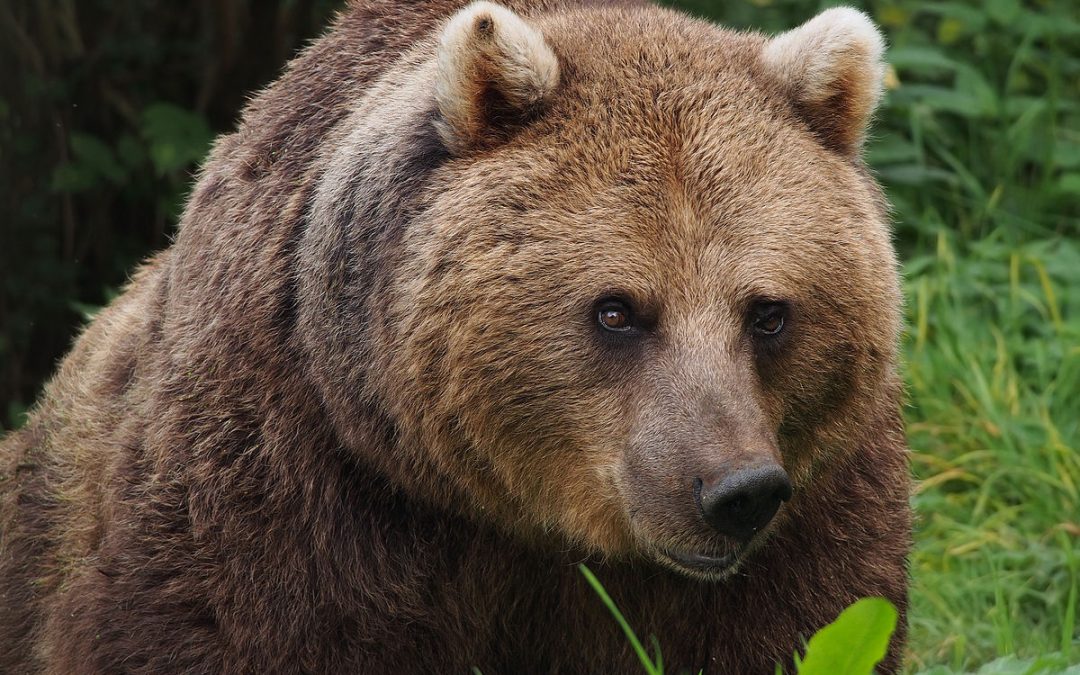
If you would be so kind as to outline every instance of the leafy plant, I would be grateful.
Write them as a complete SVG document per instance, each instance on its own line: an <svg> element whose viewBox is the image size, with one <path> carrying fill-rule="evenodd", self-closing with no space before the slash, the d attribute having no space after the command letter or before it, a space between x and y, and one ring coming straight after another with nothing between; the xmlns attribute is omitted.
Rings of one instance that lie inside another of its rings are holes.
<svg viewBox="0 0 1080 675"><path fill-rule="evenodd" d="M141 132L148 145L150 159L158 175L164 176L192 165L202 160L209 147L214 135L205 119L199 115L175 105L160 102L148 106L141 114Z"/></svg>
<svg viewBox="0 0 1080 675"><path fill-rule="evenodd" d="M804 656L796 659L798 675L872 675L875 666L885 657L891 637L896 627L898 615L892 603L882 598L863 598L848 607L830 624L819 630L809 641Z"/></svg>
<svg viewBox="0 0 1080 675"><path fill-rule="evenodd" d="M833 622L819 630L810 640L802 657L794 655L798 675L872 675L874 667L883 659L896 626L898 614L894 606L884 598L863 598L845 609ZM659 643L653 637L654 655L650 656L632 628L593 572L581 563L578 568L603 603L610 611L624 633L647 675L664 675L663 661ZM781 668L777 664L777 675L781 675Z"/></svg>

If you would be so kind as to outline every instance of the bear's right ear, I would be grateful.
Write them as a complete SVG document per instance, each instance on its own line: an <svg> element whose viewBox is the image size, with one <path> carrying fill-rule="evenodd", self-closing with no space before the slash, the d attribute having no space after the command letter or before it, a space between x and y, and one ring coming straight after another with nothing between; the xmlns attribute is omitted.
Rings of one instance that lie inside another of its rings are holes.
<svg viewBox="0 0 1080 675"><path fill-rule="evenodd" d="M824 144L848 156L858 156L869 121L881 97L885 68L883 59L884 41L874 24L864 13L849 8L837 7L822 12L801 26L766 41L761 55L765 66L783 87L799 113Z"/></svg>
<svg viewBox="0 0 1080 675"><path fill-rule="evenodd" d="M443 30L438 48L437 65L436 100L440 117L436 124L440 136L452 154L461 154L504 138L509 129L525 120L539 108L558 85L560 64L541 34L511 10L489 2L480 1L463 8L450 19Z"/></svg>

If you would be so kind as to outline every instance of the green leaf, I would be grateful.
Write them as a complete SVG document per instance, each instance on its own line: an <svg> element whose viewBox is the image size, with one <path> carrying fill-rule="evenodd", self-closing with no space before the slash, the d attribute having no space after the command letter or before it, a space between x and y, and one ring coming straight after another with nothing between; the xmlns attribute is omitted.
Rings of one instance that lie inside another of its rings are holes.
<svg viewBox="0 0 1080 675"><path fill-rule="evenodd" d="M898 103L901 97L909 101L923 105L935 112L946 112L958 115L965 118L977 118L982 117L993 110L987 110L986 102L970 92L940 86L915 84L917 85L905 85L895 92Z"/></svg>
<svg viewBox="0 0 1080 675"><path fill-rule="evenodd" d="M996 114L999 106L997 93L987 80L976 68L965 65L958 69L955 86L957 91L970 95L973 99L979 102L979 111L985 114Z"/></svg>
<svg viewBox="0 0 1080 675"><path fill-rule="evenodd" d="M50 185L51 191L62 193L76 193L86 191L99 184L93 172L86 167L75 163L66 163L58 166L53 170Z"/></svg>
<svg viewBox="0 0 1080 675"><path fill-rule="evenodd" d="M54 191L74 193L88 190L97 186L105 181L121 186L127 178L127 172L119 162L110 146L100 139L92 135L79 132L72 132L69 139L72 157L70 161L55 168L52 175L51 187Z"/></svg>
<svg viewBox="0 0 1080 675"><path fill-rule="evenodd" d="M896 626L898 614L894 606L884 598L863 598L845 609L836 620L816 633L809 641L806 652L798 671L800 675L872 675L874 667L885 657L891 636Z"/></svg>
<svg viewBox="0 0 1080 675"><path fill-rule="evenodd" d="M881 166L916 161L920 155L918 148L907 139L897 133L886 133L872 139L867 152L867 159L872 166Z"/></svg>
<svg viewBox="0 0 1080 675"><path fill-rule="evenodd" d="M1013 655L1001 657L983 665L978 670L974 671L974 675L1080 675L1080 665L1068 667L1059 654L1051 654L1033 658L1019 658Z"/></svg>
<svg viewBox="0 0 1080 675"><path fill-rule="evenodd" d="M77 162L88 168L96 174L116 184L121 184L126 177L126 173L117 161L112 149L104 142L98 138L89 134L73 132L70 138L72 152Z"/></svg>
<svg viewBox="0 0 1080 675"><path fill-rule="evenodd" d="M890 184L917 185L926 185L936 183L948 185L956 185L960 182L955 174L943 169L915 164L897 164L878 167L877 173L880 178Z"/></svg>
<svg viewBox="0 0 1080 675"><path fill-rule="evenodd" d="M951 72L957 68L958 63L939 49L923 46L907 46L894 48L888 52L887 59L897 70L921 73L928 73L932 74L944 72Z"/></svg>
<svg viewBox="0 0 1080 675"><path fill-rule="evenodd" d="M947 17L942 19L937 28L937 41L942 44L947 45L951 45L957 42L967 32L965 23L959 19L952 17Z"/></svg>
<svg viewBox="0 0 1080 675"><path fill-rule="evenodd" d="M1049 13L1045 16L1031 11L1023 13L1017 29L1022 30L1031 30L1042 36L1065 37L1074 37L1080 34L1080 22L1059 13Z"/></svg>
<svg viewBox="0 0 1080 675"><path fill-rule="evenodd" d="M938 0L918 4L919 11L932 15L936 15L948 19L952 19L963 23L968 31L975 32L983 30L988 22L986 12L977 7L967 6L963 4Z"/></svg>
<svg viewBox="0 0 1080 675"><path fill-rule="evenodd" d="M1003 26L1007 26L1016 20L1021 11L1020 0L986 0L984 7L987 14L994 20Z"/></svg>
<svg viewBox="0 0 1080 675"><path fill-rule="evenodd" d="M201 161L205 155L213 138L213 133L204 119L198 114L168 103L156 103L147 107L142 113L141 130L143 138L147 141L151 160L159 176L188 167Z"/></svg>
<svg viewBox="0 0 1080 675"><path fill-rule="evenodd" d="M119 160L122 164L130 169L136 169L144 167L147 157L143 144L134 136L130 134L126 134L121 136L116 145L116 153Z"/></svg>
<svg viewBox="0 0 1080 675"><path fill-rule="evenodd" d="M1057 180L1057 190L1062 193L1080 196L1080 173L1065 173Z"/></svg>
<svg viewBox="0 0 1080 675"><path fill-rule="evenodd" d="M1063 137L1055 138L1054 149L1054 158L1057 165L1064 168L1080 168L1080 142L1074 141Z"/></svg>

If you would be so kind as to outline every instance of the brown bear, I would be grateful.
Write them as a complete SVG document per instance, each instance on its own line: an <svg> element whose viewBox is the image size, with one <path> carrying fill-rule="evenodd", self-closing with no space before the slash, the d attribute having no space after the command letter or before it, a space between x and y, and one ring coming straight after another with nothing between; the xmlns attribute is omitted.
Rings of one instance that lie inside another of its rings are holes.
<svg viewBox="0 0 1080 675"><path fill-rule="evenodd" d="M219 139L190 198L174 244L146 264L78 340L26 425L0 445L0 671L7 673L499 673L630 673L639 670L627 640L576 567L586 561L641 636L654 635L671 672L772 673L777 662L788 668L802 641L860 596L884 596L905 610L910 519L897 357L900 297L884 199L860 159L863 136L880 94L883 42L865 15L836 8L779 37L732 32L647 4L595 5L579 0L489 2L357 0L246 109L238 131ZM882 667L896 671L904 638L901 628Z"/></svg>

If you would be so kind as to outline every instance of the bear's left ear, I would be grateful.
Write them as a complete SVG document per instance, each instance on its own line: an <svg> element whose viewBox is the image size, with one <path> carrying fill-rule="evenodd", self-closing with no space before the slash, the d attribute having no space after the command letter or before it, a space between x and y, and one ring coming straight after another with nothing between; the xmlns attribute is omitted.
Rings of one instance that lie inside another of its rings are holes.
<svg viewBox="0 0 1080 675"><path fill-rule="evenodd" d="M490 2L480 1L469 5L455 14L444 27L438 48L436 98L440 118L436 123L440 136L452 154L460 154L503 138L510 129L524 121L539 108L557 86L559 78L559 62L540 33L511 10Z"/></svg>
<svg viewBox="0 0 1080 675"><path fill-rule="evenodd" d="M779 81L791 98L796 109L825 145L851 157L859 155L870 118L881 97L885 68L883 60L884 40L872 21L860 11L842 7L825 10L801 26L771 39L764 45L761 56L766 67Z"/></svg>

